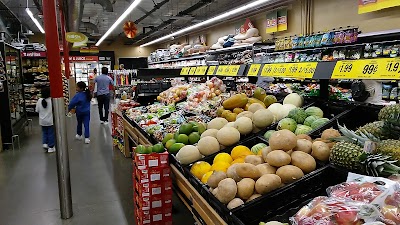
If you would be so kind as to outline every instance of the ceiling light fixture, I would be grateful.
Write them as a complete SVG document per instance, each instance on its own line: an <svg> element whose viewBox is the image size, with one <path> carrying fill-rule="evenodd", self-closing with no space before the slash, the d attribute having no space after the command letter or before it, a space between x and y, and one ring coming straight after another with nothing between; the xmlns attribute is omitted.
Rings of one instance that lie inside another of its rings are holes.
<svg viewBox="0 0 400 225"><path fill-rule="evenodd" d="M216 21L220 21L229 17L235 15L242 13L246 10L254 8L263 4L270 1L271 0L258 0L245 5L227 12L211 18L199 23L193 25L182 29L170 34L157 39L144 44L140 45L140 47L145 47L168 39L174 36L177 36L182 34L210 24Z"/></svg>
<svg viewBox="0 0 400 225"><path fill-rule="evenodd" d="M35 24L40 31L40 32L44 34L45 32L43 28L39 22L34 16L32 12L31 12L29 8L26 8L26 11L28 15L29 15L31 19Z"/></svg>
<svg viewBox="0 0 400 225"><path fill-rule="evenodd" d="M126 10L116 21L107 31L99 40L96 44L96 46L99 46L112 32L129 14L133 11L133 9L137 7L138 5L142 0L135 0Z"/></svg>

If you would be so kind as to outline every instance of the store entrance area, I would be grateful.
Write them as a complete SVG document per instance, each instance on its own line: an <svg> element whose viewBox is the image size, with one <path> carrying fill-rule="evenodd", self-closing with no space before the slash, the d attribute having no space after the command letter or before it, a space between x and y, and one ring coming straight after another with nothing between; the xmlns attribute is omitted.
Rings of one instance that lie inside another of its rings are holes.
<svg viewBox="0 0 400 225"><path fill-rule="evenodd" d="M37 117L33 118L33 128L25 138L21 138L21 150L17 149L3 152L0 156L0 212L1 224L14 225L28 224L33 225L108 225L112 224L119 225L135 225L131 179L126 179L132 175L132 160L123 156L118 150L113 150L110 127L100 124L97 110L97 106L92 106L91 121L91 143L87 145L74 139L76 118L67 118L68 128L69 148L74 216L68 220L60 220L57 178L56 155L47 153L42 149L41 136L41 128L38 124ZM173 224L194 224L191 214L174 195Z"/></svg>

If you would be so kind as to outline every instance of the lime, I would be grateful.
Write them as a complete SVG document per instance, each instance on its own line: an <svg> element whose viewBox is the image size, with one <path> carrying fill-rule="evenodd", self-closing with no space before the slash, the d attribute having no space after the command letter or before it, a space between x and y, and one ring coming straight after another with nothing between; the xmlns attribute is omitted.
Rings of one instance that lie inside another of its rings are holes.
<svg viewBox="0 0 400 225"><path fill-rule="evenodd" d="M193 131L197 132L201 135L206 129L204 125L200 123L199 123L193 127Z"/></svg>
<svg viewBox="0 0 400 225"><path fill-rule="evenodd" d="M150 154L152 151L152 146L148 146L148 147L142 145L138 145L136 148L135 152L139 154Z"/></svg>
<svg viewBox="0 0 400 225"><path fill-rule="evenodd" d="M161 153L165 151L164 147L162 143L157 143L159 144L154 145L152 151L156 153Z"/></svg>
<svg viewBox="0 0 400 225"><path fill-rule="evenodd" d="M193 125L189 123L185 123L187 124L182 124L179 129L179 132L180 134L184 134L189 135L193 130Z"/></svg>
<svg viewBox="0 0 400 225"><path fill-rule="evenodd" d="M146 151L148 152L146 153L144 154L149 154L153 152L153 146L147 146Z"/></svg>
<svg viewBox="0 0 400 225"><path fill-rule="evenodd" d="M176 142L185 144L185 145L189 143L189 139L187 135L185 134L180 134L177 139Z"/></svg>
<svg viewBox="0 0 400 225"><path fill-rule="evenodd" d="M186 145L181 143L180 143L176 143L172 145L168 150L168 152L172 154L177 154L175 153L179 152L180 149Z"/></svg>
<svg viewBox="0 0 400 225"><path fill-rule="evenodd" d="M162 141L162 144L165 145L167 141L174 138L174 134L170 133L167 133L164 137Z"/></svg>
<svg viewBox="0 0 400 225"><path fill-rule="evenodd" d="M177 140L179 135L179 132L178 131L174 133L174 139Z"/></svg>
<svg viewBox="0 0 400 225"><path fill-rule="evenodd" d="M176 140L175 139L171 139L167 141L165 145L167 149L170 149L171 146L176 143Z"/></svg>
<svg viewBox="0 0 400 225"><path fill-rule="evenodd" d="M189 140L189 143L192 144L193 144L197 143L200 139L200 134L198 132L194 132L192 133L188 136Z"/></svg>

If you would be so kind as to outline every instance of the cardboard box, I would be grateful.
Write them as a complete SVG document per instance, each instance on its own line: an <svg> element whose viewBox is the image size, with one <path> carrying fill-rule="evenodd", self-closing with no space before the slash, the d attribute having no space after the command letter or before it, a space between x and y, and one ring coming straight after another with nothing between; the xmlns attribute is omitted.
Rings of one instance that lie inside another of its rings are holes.
<svg viewBox="0 0 400 225"><path fill-rule="evenodd" d="M171 171L169 167L153 167L144 169L140 169L138 168L134 165L133 167L135 175L137 179L140 183L144 183L160 181L170 180L170 177Z"/></svg>
<svg viewBox="0 0 400 225"><path fill-rule="evenodd" d="M135 180L134 184L134 188L138 193L140 197L145 197L172 193L172 181L163 181L144 183L140 183Z"/></svg>
<svg viewBox="0 0 400 225"><path fill-rule="evenodd" d="M145 197L140 197L137 192L135 192L134 197L134 201L140 208L144 210L148 210L160 208L164 208L166 209L171 208L172 210L172 193L166 193L162 195L151 196Z"/></svg>
<svg viewBox="0 0 400 225"><path fill-rule="evenodd" d="M172 225L172 207L163 208L147 210L142 210L141 208L136 205L135 209L135 213L137 224L138 225L144 225L148 224L155 225Z"/></svg>
<svg viewBox="0 0 400 225"><path fill-rule="evenodd" d="M134 163L139 170L144 169L152 167L168 167L169 165L169 157L168 152L165 152L161 153L141 154L134 153L133 155ZM135 150L133 147L133 152L135 152Z"/></svg>

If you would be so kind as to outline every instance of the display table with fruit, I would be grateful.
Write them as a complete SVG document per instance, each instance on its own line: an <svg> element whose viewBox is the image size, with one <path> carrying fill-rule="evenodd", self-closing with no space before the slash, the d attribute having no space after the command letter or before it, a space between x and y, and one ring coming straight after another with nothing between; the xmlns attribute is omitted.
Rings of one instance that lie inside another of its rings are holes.
<svg viewBox="0 0 400 225"><path fill-rule="evenodd" d="M312 224L311 220L316 218L314 211L332 200L334 205L353 208L360 203L343 200L320 198L327 195L326 188L348 181L348 171L373 176L387 176L400 172L397 162L400 158L400 121L400 105L388 106L384 108L355 103L308 100L306 104L303 98L294 92L280 102L260 88L254 90L236 94L221 101L221 106L215 110L215 118L206 117L179 111L179 107L165 118L148 112L141 109L128 110L124 115L124 129L127 139L125 143L131 142L134 146L141 145L147 146L157 145L156 149L163 147L169 152L175 190L195 216L207 224L245 224L254 225L272 221L289 222L289 217L292 224ZM394 206L386 203L385 212L381 208L378 216L365 218L361 217L356 209L353 217L347 219L342 212L333 211L327 214L327 224L346 224L350 219L356 224L372 221L390 220L397 224L396 218L390 218L391 212L398 212L398 205ZM151 153L155 148L140 147L144 153ZM150 120L155 124L141 123L140 120ZM210 100L204 96L204 101Z"/></svg>

